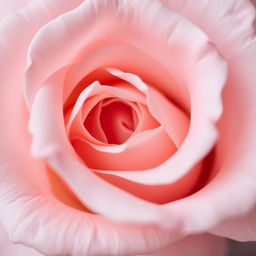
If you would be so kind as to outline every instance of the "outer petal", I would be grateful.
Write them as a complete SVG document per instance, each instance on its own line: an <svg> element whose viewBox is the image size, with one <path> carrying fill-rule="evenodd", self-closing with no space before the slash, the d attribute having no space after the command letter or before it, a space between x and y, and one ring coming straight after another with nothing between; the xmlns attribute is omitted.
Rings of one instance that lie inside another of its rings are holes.
<svg viewBox="0 0 256 256"><path fill-rule="evenodd" d="M159 251L152 254L148 254L146 255L149 256L189 256L223 256L227 255L227 249L225 239L206 234L201 234L203 235L198 235L190 236Z"/></svg>
<svg viewBox="0 0 256 256"><path fill-rule="evenodd" d="M20 242L38 249L49 255L101 255L112 254L116 255L128 253L136 254L154 250L168 243L169 238L165 233L154 227L128 226L112 223L101 217L87 214L70 208L55 200L49 190L48 183L43 171L44 167L41 162L31 158L30 153L30 138L27 133L27 113L22 101L22 78L27 48L30 41L35 32L46 22L60 14L76 6L81 1L67 1L37 0L18 13L13 14L5 19L0 25L0 31L1 60L0 64L1 106L1 134L6 135L1 137L0 152L1 152L0 161L1 165L0 178L1 187L0 192L0 219L10 239L16 242ZM172 239L178 239L174 232Z"/></svg>
<svg viewBox="0 0 256 256"><path fill-rule="evenodd" d="M221 222L216 227L212 229L211 233L214 234L223 236L230 237L235 240L238 240L243 242L248 241L255 241L256 239L256 206L253 206L255 207L243 215L242 216L229 218L228 219Z"/></svg>
<svg viewBox="0 0 256 256"><path fill-rule="evenodd" d="M256 199L256 157L256 132L256 108L255 71L256 61L255 18L255 8L250 1L242 0L228 0L224 2L220 0L209 0L198 6L194 6L194 1L176 1L164 0L166 4L190 19L204 30L229 62L229 79L223 93L224 112L219 125L220 136L216 151L216 157L215 174L219 173L210 185L206 187L195 196L169 206L178 209L178 205L182 208L182 212L189 210L189 216L184 216L188 232L208 229L221 222L218 226L213 229L213 233L240 240L256 240L256 224L253 215Z"/></svg>
<svg viewBox="0 0 256 256"><path fill-rule="evenodd" d="M111 255L132 255L142 253L148 253L167 245L170 241L179 239L175 230L171 233L162 231L154 225L145 226L137 225L128 225L110 221L98 215L91 214L73 209L64 205L55 199L50 195L42 194L42 192L30 189L30 191L22 195L15 193L6 193L11 186L6 185L2 193L5 193L5 202L1 201L1 221L8 233L10 240L28 245L39 250L44 254L53 256L58 255L100 256Z"/></svg>
<svg viewBox="0 0 256 256"><path fill-rule="evenodd" d="M10 242L6 236L5 232L2 227L1 225L0 227L0 248L1 256L12 256L17 255L36 256L43 256L42 254L31 248L21 245L17 245Z"/></svg>
<svg viewBox="0 0 256 256"><path fill-rule="evenodd" d="M0 7L0 20L6 15L11 12L14 11L15 11L25 6L29 0L1 0Z"/></svg>

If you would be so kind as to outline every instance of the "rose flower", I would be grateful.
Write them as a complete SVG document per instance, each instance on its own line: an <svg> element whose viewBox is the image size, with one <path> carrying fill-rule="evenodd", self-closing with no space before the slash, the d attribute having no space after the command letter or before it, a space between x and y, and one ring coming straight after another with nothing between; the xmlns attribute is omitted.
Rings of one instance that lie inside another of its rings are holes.
<svg viewBox="0 0 256 256"><path fill-rule="evenodd" d="M118 255L176 255L183 256L226 255L224 237L242 241L256 240L256 226L255 216L256 198L256 75L255 4L249 0L65 0L54 0L8 1L1 1L0 36L0 87L1 134L0 151L0 222L10 241L23 245L2 246L3 256L21 255L19 251L24 250L23 255L95 256Z"/></svg>

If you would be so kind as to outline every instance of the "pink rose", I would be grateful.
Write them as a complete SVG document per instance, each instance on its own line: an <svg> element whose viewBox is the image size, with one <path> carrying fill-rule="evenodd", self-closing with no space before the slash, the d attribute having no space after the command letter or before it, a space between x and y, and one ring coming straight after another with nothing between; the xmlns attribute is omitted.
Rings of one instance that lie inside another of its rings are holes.
<svg viewBox="0 0 256 256"><path fill-rule="evenodd" d="M10 241L27 246L7 244L4 234L0 240L6 256L17 254L22 249L26 255L71 255L75 256L106 255L177 255L187 256L225 255L224 237L245 241L256 239L255 213L256 201L256 116L255 67L256 63L255 6L251 0L210 0L204 1L182 0L54 0L8 1L1 2L0 36L1 125L0 164L0 221Z"/></svg>

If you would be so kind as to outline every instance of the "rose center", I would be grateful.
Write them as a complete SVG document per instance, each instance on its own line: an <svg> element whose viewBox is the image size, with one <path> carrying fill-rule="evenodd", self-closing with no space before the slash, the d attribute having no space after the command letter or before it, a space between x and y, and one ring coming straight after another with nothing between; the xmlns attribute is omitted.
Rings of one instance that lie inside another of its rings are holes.
<svg viewBox="0 0 256 256"><path fill-rule="evenodd" d="M132 106L128 103L118 100L120 99L109 98L101 101L92 109L84 121L84 125L90 134L98 140L110 144L121 144L125 142L134 132L138 124L138 117L135 111Z"/></svg>

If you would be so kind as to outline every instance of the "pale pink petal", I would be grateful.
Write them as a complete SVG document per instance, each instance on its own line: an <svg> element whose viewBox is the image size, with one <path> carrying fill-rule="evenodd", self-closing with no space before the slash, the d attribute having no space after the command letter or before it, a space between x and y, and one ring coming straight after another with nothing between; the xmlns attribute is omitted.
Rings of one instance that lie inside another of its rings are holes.
<svg viewBox="0 0 256 256"><path fill-rule="evenodd" d="M198 178L202 173L201 168L194 168L190 172L176 182L174 183L163 185L145 185L133 182L129 180L121 178L116 175L110 175L106 173L95 171L101 177L108 182L122 189L139 198L155 203L160 204L164 204L183 198L192 194L198 190ZM128 161L124 161L126 165L131 163Z"/></svg>
<svg viewBox="0 0 256 256"><path fill-rule="evenodd" d="M18 255L35 256L43 256L42 254L31 248L23 245L11 243L8 239L1 225L0 226L0 250L1 256L14 256Z"/></svg>
<svg viewBox="0 0 256 256"><path fill-rule="evenodd" d="M68 132L73 121L76 116L81 109L83 105L85 100L88 98L91 93L95 88L99 89L100 87L100 83L97 81L96 81L90 85L91 86L86 87L84 91L80 94L76 102L76 103L73 108L69 119L67 125L67 132Z"/></svg>
<svg viewBox="0 0 256 256"><path fill-rule="evenodd" d="M76 75L76 80L73 84L74 87L85 75L98 68L104 66L118 67L124 71L128 69L133 73L139 74L147 81L151 81L151 84L160 89L169 96L173 95L176 101L188 108L188 94L185 86L183 66L185 59L189 59L186 65L189 65L189 61L194 63L194 56L187 55L185 49L197 55L199 51L195 51L196 47L202 48L204 43L207 43L207 38L200 30L191 24L183 21L183 18L175 13L169 11L160 4L159 1L152 1L152 5L147 5L143 3L138 7L136 1L128 1L115 2L109 1L105 2L88 0L80 8L59 18L52 22L38 33L31 45L30 50L30 60L33 64L28 66L27 89L27 99L31 94L31 99L42 82L54 71L71 62L80 62L74 68L70 75L72 78ZM115 33L115 28L118 23L118 27L123 26L123 36L121 37L119 33ZM47 52L42 47L41 40L45 40L47 37ZM197 39L191 44L187 44L187 38L192 37ZM141 19L140 27L136 22L130 22L137 19ZM94 30L94 20L97 20L97 29ZM53 60L48 57L54 53L55 58ZM177 30L171 29L178 26L183 28ZM160 11L164 18L158 19ZM108 22L104 22L107 17L112 17ZM179 81L179 84L173 81L172 77ZM70 47L65 47L67 46L64 42L70 43ZM123 12L133 16L124 16ZM86 36L82 36L85 30L86 30ZM145 40L147 40L147 47L145 47ZM152 14L156 19L151 19ZM35 75L29 77L30 73ZM102 19L97 19L99 15ZM186 29L186 33L181 32ZM187 66L186 70L191 68ZM173 35L170 31L174 31ZM141 33L138 37L138 32Z"/></svg>
<svg viewBox="0 0 256 256"><path fill-rule="evenodd" d="M223 205L224 202L224 200L219 200L215 199L218 197L210 197L210 200L212 204L212 206L208 206L211 204L207 204L206 197L205 200L201 201L199 199L199 206L201 202L202 203L205 204L205 205L210 208L203 207L198 210L205 210L205 212L210 213L210 218L213 214L214 216L212 209L214 209L214 208L219 210L219 205ZM227 199L226 197L225 199L225 203L226 202L228 203L227 206L224 205L224 210L222 210L222 213L225 212L227 213L226 216L229 216L230 211L226 211L226 209L230 207L230 202L229 204ZM251 177L247 179L247 183L246 184L250 185L250 188L254 187L253 186L251 181ZM241 199L239 199L239 201L237 200L234 205L240 205L241 201ZM237 181L238 179L240 183L240 178L246 179L242 175L241 173L241 178L238 174ZM57 246L53 244L53 245L51 244L52 247L50 248L53 250L52 248L54 248L56 252L57 251L56 247ZM249 138L247 142L247 143L251 142L252 143L251 141L256 141L252 138ZM66 247L61 249L59 246L58 251L58 252L62 250L63 253L63 250L67 250ZM45 242L46 242L44 246L49 245L49 241L46 239L45 238ZM244 207L249 205L248 202L250 203L249 200L248 200L247 204L248 205L243 205L243 210L247 208L246 207ZM229 190L233 192L235 187L236 183L233 185L235 186L229 186L233 188L231 189L233 190ZM53 209L55 210L53 213L52 211L53 217L56 213L56 210L58 210L60 209ZM255 190L252 189L248 191L253 193L251 194L254 194ZM21 233L20 231L20 237L24 234L24 230L23 229ZM15 169L21 166L23 166L22 163L21 165L17 165L16 164ZM51 235L53 233L49 232L45 232L45 237L46 237L46 233ZM185 211L189 212L189 208L184 208ZM211 226L214 222L208 220ZM30 243L35 243L32 237ZM197 219L197 224L200 223L199 217ZM219 215L222 219L225 214L224 215L221 214ZM6 82L9 80L5 81L1 84L7 84ZM194 216L196 215L192 214L192 218L191 217L192 221ZM241 164L241 167L245 166L242 162ZM237 195L239 195L239 193L243 190L239 190ZM252 94L250 93L249 92L246 96L248 95L249 96ZM13 106L11 106L15 109L19 109L18 107L16 108ZM233 138L233 133L229 136ZM196 204L192 204L192 206L196 206L198 205ZM62 244L66 245L62 239ZM250 58L251 58L251 55L245 57ZM11 132L10 131L11 131L15 131L11 129L11 130L9 131L9 135ZM192 225L196 222L191 221ZM216 24L216 21L215 19L215 22L211 23L213 24ZM252 148L255 148L255 145L252 145ZM245 191L247 187L245 185L244 189ZM246 198L244 193L244 196L240 198ZM188 223L188 217L186 220L186 223ZM250 166L249 163L247 166L249 166L248 168L249 170ZM243 149L245 149L247 148L245 145ZM254 162L253 164L252 162L252 166L255 166ZM201 13L200 17L204 16ZM19 223L18 220L15 224L17 224ZM10 223L8 224L11 225L15 225L11 223ZM136 243L137 248L139 247L138 243L137 245ZM97 248L94 250L99 250L102 248L98 249ZM8 98L9 100L9 95L5 98ZM221 192L219 195L220 196L222 196ZM116 251L112 250L111 253ZM245 109L249 109L247 107L247 105ZM241 110L243 117L243 111ZM248 118L248 120L251 120L251 118ZM6 142L8 140L4 140L6 144ZM40 216L36 216L38 220L38 218ZM53 230L51 229L50 229L46 231ZM69 254L70 252L71 249L69 249ZM201 216L198 214L197 214L197 216ZM254 66L254 61L253 64L252 66ZM250 115L252 115L253 111L252 112ZM14 211L9 211L12 212L16 212ZM69 232L66 233L69 235ZM28 239L26 238L21 238L24 239ZM52 241L55 241L53 238ZM220 28L218 25L218 29ZM14 98L14 102L15 104L15 100ZM19 124L17 123L17 125L21 125ZM6 211L5 214L6 215L7 215ZM199 227L200 228L201 228L200 224ZM80 253L82 249L81 250L79 250ZM235 137L237 138L237 136L234 136ZM78 252L78 248L77 251L75 252ZM227 30L230 31L230 29ZM233 40L232 40L233 42L235 41ZM1 70L2 72L4 71L2 70ZM8 101L5 102L8 103ZM252 134L251 131L250 134ZM242 148L241 146L240 150ZM225 190L222 191L225 192ZM250 197L251 196L247 197L250 198ZM183 216L181 215L180 215L181 217ZM207 224L208 226L210 225L208 224ZM58 228L60 226L59 224ZM147 245L145 246L148 246L148 243ZM224 35L223 38L225 37ZM239 93L240 95L240 90ZM253 126L255 129L254 125ZM225 194L227 193L222 193ZM250 193L248 193L249 194L250 196ZM213 203L216 202L218 203ZM191 208L194 209L193 207ZM196 212L199 213L201 212ZM0 213L3 214L5 213ZM212 220L211 217L210 219ZM205 222L204 225L206 222L205 220ZM192 230L191 228L190 231ZM72 235L74 234L73 232ZM73 236L76 237L78 236ZM224 7L223 9L225 9ZM245 20L247 20L246 18ZM160 25L159 27L161 27ZM16 62L15 64L17 64ZM253 78L252 80L254 80ZM15 134L14 132L13 134ZM232 194L231 192L230 194ZM196 210L192 210L194 211ZM188 227L187 225L186 227ZM54 245L54 247L52 246ZM74 248L73 250L75 250ZM22 39L22 36L21 37ZM254 48L255 50L255 47ZM251 86L250 87L251 89ZM254 103L254 100L253 101ZM239 104L239 101L238 102ZM16 122L16 119L15 120ZM10 126L11 128L11 125ZM10 140L9 141L10 143ZM255 184L254 185L255 187ZM31 212L31 209L30 210ZM109 229L108 230L109 232ZM71 232L70 233L71 235ZM149 244L150 245L150 242Z"/></svg>
<svg viewBox="0 0 256 256"><path fill-rule="evenodd" d="M203 235L198 235L190 236L159 251L151 254L144 254L139 256L207 256L227 256L227 246L225 240L225 239L218 237L206 234L201 234Z"/></svg>
<svg viewBox="0 0 256 256"><path fill-rule="evenodd" d="M218 48L224 56L233 55L235 51L242 47L243 48L247 42L248 38L254 37L254 32L252 28L255 17L255 8L252 4L252 0L228 0L224 2L220 0L206 0L198 6L195 5L193 0L183 0L179 1L165 0L160 0L164 3L172 10L176 11L189 19L194 23L204 30L211 40ZM230 31L230 29L235 27L237 28Z"/></svg>
<svg viewBox="0 0 256 256"><path fill-rule="evenodd" d="M158 91L151 87L150 86L148 93L148 106L152 114L156 119L165 129L168 134L178 148L181 146L185 139L188 134L190 123L189 117L183 111L173 104L162 94Z"/></svg>
<svg viewBox="0 0 256 256"><path fill-rule="evenodd" d="M83 56L83 59L80 58L67 77L67 84L64 91L64 99L67 99L68 97L78 84L86 78L85 74L90 74L94 72L94 70L102 67L102 65L138 74L153 85L164 91L170 96L171 91L178 90L178 93L176 101L181 105L185 104L188 110L189 107L187 101L188 99L179 91L185 91L183 86L179 87L176 82L174 82L169 72L164 69L161 64L162 59L156 59L165 53L154 54L154 58L150 55L155 52L149 49L148 53L143 52L145 49L138 48L134 46L118 43L112 43L111 45L107 44L105 45L95 46L96 48L91 51L88 49L87 55ZM98 76L93 76L97 79L102 76L104 81L105 74L101 74ZM183 100L179 100L180 96L184 98ZM175 92L174 94L176 98Z"/></svg>
<svg viewBox="0 0 256 256"><path fill-rule="evenodd" d="M73 209L64 205L50 195L39 194L36 196L30 191L31 195L27 195L20 198L20 195L16 194L11 184L5 185L4 191L12 189L12 194L9 193L5 198L5 204L1 201L2 210L0 215L5 229L8 232L10 240L31 246L46 255L96 255L100 256L111 255L133 255L151 252L165 246L172 241L179 240L180 236L175 228L170 232L165 232L152 225L146 226L131 224L124 224L108 220L98 215L91 214Z"/></svg>
<svg viewBox="0 0 256 256"><path fill-rule="evenodd" d="M237 217L233 217L225 219L218 224L218 225L211 230L211 233L214 234L231 238L231 239L238 240L242 242L251 241L255 241L256 239L256 227L255 223L256 217L256 206L255 206L247 212L245 213L241 216Z"/></svg>
<svg viewBox="0 0 256 256"><path fill-rule="evenodd" d="M22 8L26 6L29 1L33 1L31 0L18 0L20 1L14 0L1 0L0 16L0 20L6 15L7 15L12 12Z"/></svg>
<svg viewBox="0 0 256 256"><path fill-rule="evenodd" d="M256 240L256 231L255 220L252 216L255 208L256 196L256 168L255 150L256 146L256 111L255 72L256 58L255 21L255 8L250 1L233 0L223 1L208 0L199 6L195 6L193 1L165 1L168 5L190 19L204 29L221 53L229 63L229 77L228 82L223 92L224 112L218 127L220 135L216 149L214 175L218 174L210 184L195 196L169 206L181 213L189 210L189 216L183 216L187 232L196 232L200 230L206 230L212 227L213 233L240 240Z"/></svg>
<svg viewBox="0 0 256 256"><path fill-rule="evenodd" d="M147 93L148 89L147 85L137 76L133 74L129 73L125 73L119 70L111 68L108 68L107 71L111 73L111 74L120 78L128 82L134 86L139 90L143 92L145 94Z"/></svg>
<svg viewBox="0 0 256 256"><path fill-rule="evenodd" d="M146 226L133 224L127 224L110 221L98 215L91 214L71 208L58 201L48 190L48 185L42 177L43 170L38 168L32 168L33 174L30 178L26 172L34 162L30 159L26 162L27 158L26 154L22 154L20 160L10 162L8 169L1 170L3 177L1 177L0 204L1 209L0 214L1 221L12 242L23 243L39 250L44 254L49 255L94 255L105 256L107 253L111 255L120 255L129 253L131 255L153 251L179 238L181 234L177 232L179 224L172 218L173 222L178 227L174 227L171 232L165 232L153 225ZM24 172L20 172L19 167L24 165ZM33 175L38 178L33 182ZM15 171L15 175L9 175Z"/></svg>

